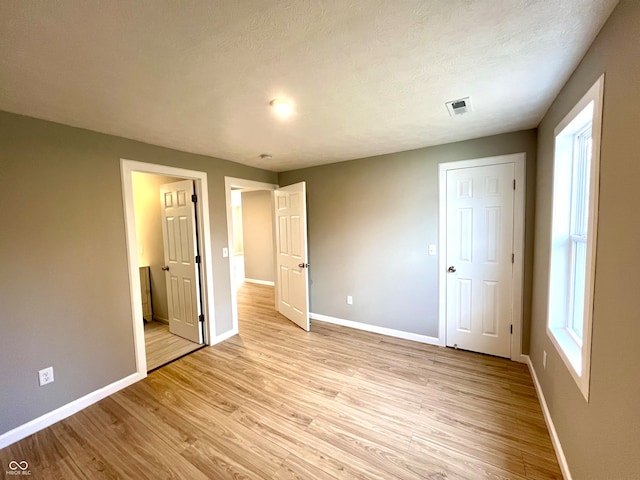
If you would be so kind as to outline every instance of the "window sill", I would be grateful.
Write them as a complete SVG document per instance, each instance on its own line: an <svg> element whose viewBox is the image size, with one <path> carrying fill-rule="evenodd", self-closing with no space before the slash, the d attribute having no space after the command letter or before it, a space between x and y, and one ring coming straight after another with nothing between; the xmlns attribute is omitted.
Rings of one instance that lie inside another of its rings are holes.
<svg viewBox="0 0 640 480"><path fill-rule="evenodd" d="M566 328L548 328L547 332L552 342L587 402L589 397L589 381L588 376L583 375L584 366L583 357L583 352L581 346L577 343L572 335L568 332Z"/></svg>

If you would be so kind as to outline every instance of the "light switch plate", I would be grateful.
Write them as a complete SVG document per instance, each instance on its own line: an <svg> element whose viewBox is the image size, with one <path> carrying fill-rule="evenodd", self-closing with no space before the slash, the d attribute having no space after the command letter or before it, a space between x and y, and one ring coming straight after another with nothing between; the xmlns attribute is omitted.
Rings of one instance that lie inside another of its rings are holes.
<svg viewBox="0 0 640 480"><path fill-rule="evenodd" d="M229 251L227 247L224 247L223 250L223 257L225 258L229 257Z"/></svg>

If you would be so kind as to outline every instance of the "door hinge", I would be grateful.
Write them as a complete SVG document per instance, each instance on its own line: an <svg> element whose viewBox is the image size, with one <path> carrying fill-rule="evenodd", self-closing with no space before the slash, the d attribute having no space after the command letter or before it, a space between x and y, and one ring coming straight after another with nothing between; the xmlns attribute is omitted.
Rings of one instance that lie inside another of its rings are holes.
<svg viewBox="0 0 640 480"><path fill-rule="evenodd" d="M197 255L195 258L195 262L196 264L200 264L201 263L201 259L200 255Z"/></svg>
<svg viewBox="0 0 640 480"><path fill-rule="evenodd" d="M515 255L516 254L512 253L512 264L515 263Z"/></svg>
<svg viewBox="0 0 640 480"><path fill-rule="evenodd" d="M516 181L514 178L513 183L513 189L516 190Z"/></svg>
<svg viewBox="0 0 640 480"><path fill-rule="evenodd" d="M191 198L193 203L197 203L198 199L197 195L195 194L193 194Z"/></svg>
<svg viewBox="0 0 640 480"><path fill-rule="evenodd" d="M198 316L200 322L204 322L205 317L204 316L203 314L200 314L199 317Z"/></svg>
<svg viewBox="0 0 640 480"><path fill-rule="evenodd" d="M513 325L510 325L510 334L513 334Z"/></svg>

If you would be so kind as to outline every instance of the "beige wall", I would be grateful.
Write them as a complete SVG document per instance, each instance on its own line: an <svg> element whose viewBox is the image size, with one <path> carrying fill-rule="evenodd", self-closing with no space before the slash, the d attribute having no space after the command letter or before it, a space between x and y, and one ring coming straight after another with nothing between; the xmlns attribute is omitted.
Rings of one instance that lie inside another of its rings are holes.
<svg viewBox="0 0 640 480"><path fill-rule="evenodd" d="M244 245L245 277L251 279L272 282L274 281L274 253L273 230L273 213L272 194L268 191L242 192L242 218Z"/></svg>
<svg viewBox="0 0 640 480"><path fill-rule="evenodd" d="M5 432L135 372L134 349L120 164L120 158L173 166L206 172L208 177L212 247L215 324L218 334L232 329L229 259L222 256L222 248L228 245L224 175L276 184L276 174L209 157L186 153L0 111L0 202L12 216L4 221L0 238L0 262L3 274L0 278L0 434ZM37 370L54 366L55 383L38 388Z"/></svg>
<svg viewBox="0 0 640 480"><path fill-rule="evenodd" d="M530 355L538 375L574 480L640 479L640 284L638 280L640 235L640 190L637 185L640 174L640 32L640 2L623 0L614 11L577 69L556 99L539 127L538 168L537 173L536 238ZM604 71L605 81L601 158L600 191L592 345L590 402L585 401L546 333L551 216L554 128ZM543 350L548 354L546 370L542 365Z"/></svg>
<svg viewBox="0 0 640 480"><path fill-rule="evenodd" d="M171 177L135 172L132 174L137 239L138 243L138 254L140 266L150 266L153 318L168 323L168 305L165 272L161 270L164 265L164 243L162 229L160 201L160 185L179 181L182 179Z"/></svg>
<svg viewBox="0 0 640 480"><path fill-rule="evenodd" d="M311 312L432 337L438 337L438 256L428 256L428 244L438 244L438 164L446 162L521 152L526 152L527 182L525 249L525 273L524 352L528 347L529 308L530 304L536 152L536 130L528 130L461 142L299 170L279 174L279 184L283 186L301 181L307 181ZM353 295L353 305L346 305L346 295Z"/></svg>

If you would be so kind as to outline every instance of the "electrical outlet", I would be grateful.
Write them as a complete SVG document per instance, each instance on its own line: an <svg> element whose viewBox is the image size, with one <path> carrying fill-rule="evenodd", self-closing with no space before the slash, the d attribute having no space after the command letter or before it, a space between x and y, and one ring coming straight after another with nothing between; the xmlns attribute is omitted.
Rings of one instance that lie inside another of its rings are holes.
<svg viewBox="0 0 640 480"><path fill-rule="evenodd" d="M350 295L348 295L346 299L348 305L352 305L353 303L353 297Z"/></svg>
<svg viewBox="0 0 640 480"><path fill-rule="evenodd" d="M39 378L39 385L42 386L46 385L46 384L54 382L54 378L53 367L49 367L44 369L43 369L38 372Z"/></svg>
<svg viewBox="0 0 640 480"><path fill-rule="evenodd" d="M546 369L547 361L547 354L546 350L544 351L543 352L543 369Z"/></svg>

